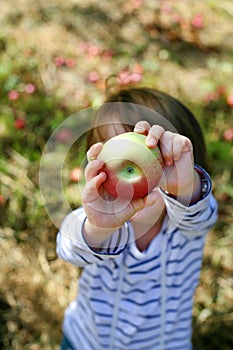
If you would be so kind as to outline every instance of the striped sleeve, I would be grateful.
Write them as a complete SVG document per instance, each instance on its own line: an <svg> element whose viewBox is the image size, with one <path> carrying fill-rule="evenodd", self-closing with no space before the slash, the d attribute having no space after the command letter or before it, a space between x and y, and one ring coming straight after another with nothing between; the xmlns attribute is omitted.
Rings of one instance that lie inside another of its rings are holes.
<svg viewBox="0 0 233 350"><path fill-rule="evenodd" d="M61 226L57 236L57 253L60 258L64 260L72 263L80 267L84 267L85 265L98 262L109 258L113 258L119 255L126 247L128 243L129 239L129 229L127 223L123 226L114 232L104 243L101 248L97 251L91 248L86 242L83 235L83 226L85 222L86 218L83 208L78 208L80 209L75 210L66 216Z"/></svg>
<svg viewBox="0 0 233 350"><path fill-rule="evenodd" d="M203 198L196 203L189 206L186 206L181 203L161 190L161 193L164 199L166 206L170 224L173 228L175 227L179 228L182 233L188 237L203 235L207 233L217 221L217 211L218 207L217 203L215 199L211 193L212 187L211 180L208 174L202 169L203 173L202 174L207 185L208 190L203 197ZM200 166L199 169L200 172Z"/></svg>

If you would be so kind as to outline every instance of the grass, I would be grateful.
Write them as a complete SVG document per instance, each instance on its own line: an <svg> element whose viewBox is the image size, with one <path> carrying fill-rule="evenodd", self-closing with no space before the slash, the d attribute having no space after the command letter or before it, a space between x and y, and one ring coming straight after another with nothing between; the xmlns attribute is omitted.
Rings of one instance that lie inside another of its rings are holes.
<svg viewBox="0 0 233 350"><path fill-rule="evenodd" d="M50 135L71 115L99 105L104 99L105 80L113 74L120 85L126 84L123 77L127 76L128 85L151 86L165 91L180 99L191 108L202 126L207 143L208 155L208 168L213 180L213 192L219 203L219 217L218 222L207 238L200 284L195 295L193 333L194 349L212 350L216 349L229 350L233 348L233 284L232 280L233 264L232 246L233 238L233 221L232 217L233 191L232 175L233 163L232 123L233 89L232 77L233 69L232 15L233 5L230 0L218 1L161 1L153 2L149 0L124 2L119 0L114 2L85 0L78 4L75 0L67 2L60 0L53 2L29 0L17 2L10 0L1 5L0 64L0 138L0 252L1 256L0 289L0 347L6 350L58 350L61 334L61 326L65 308L75 297L79 269L58 259L55 252L57 227L47 214L39 188L39 170L41 157ZM73 145L65 158L63 173L64 194L71 208L81 205L77 183L71 180L70 173L83 159L83 142ZM55 202L54 208L61 220L63 209ZM67 147L67 134L62 133L62 146Z"/></svg>

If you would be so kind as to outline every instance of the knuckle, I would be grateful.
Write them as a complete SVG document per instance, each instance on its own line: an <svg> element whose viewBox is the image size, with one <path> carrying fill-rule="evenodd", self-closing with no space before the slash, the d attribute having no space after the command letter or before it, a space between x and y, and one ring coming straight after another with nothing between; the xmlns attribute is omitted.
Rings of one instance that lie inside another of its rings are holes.
<svg viewBox="0 0 233 350"><path fill-rule="evenodd" d="M153 132L160 133L164 133L165 132L164 128L159 125L154 125L151 127L151 131Z"/></svg>
<svg viewBox="0 0 233 350"><path fill-rule="evenodd" d="M142 129L139 131L148 131L150 128L150 124L146 121L140 121L136 123L135 128L138 129Z"/></svg>

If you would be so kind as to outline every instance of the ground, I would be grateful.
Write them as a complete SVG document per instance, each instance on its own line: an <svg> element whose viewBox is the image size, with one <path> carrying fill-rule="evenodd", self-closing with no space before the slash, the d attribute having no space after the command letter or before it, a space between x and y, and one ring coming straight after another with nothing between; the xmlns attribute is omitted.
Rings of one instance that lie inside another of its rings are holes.
<svg viewBox="0 0 233 350"><path fill-rule="evenodd" d="M233 150L232 146L233 66L233 1L156 0L104 1L90 0L50 1L22 0L16 2L9 0L1 2L0 65L0 97L1 101L0 122L1 145L0 150L0 252L1 256L0 289L0 348L7 350L57 350L60 341L62 319L66 306L75 298L79 269L58 259L55 252L57 228L49 218L40 194L39 181L39 166L42 153L49 137L59 124L72 114L83 109L98 106L104 99L106 78L109 88L134 85L154 87L165 91L180 99L194 111L205 133L209 158L208 166L213 180L213 191L219 203L219 220L207 238L200 284L196 293L194 307L194 349L229 350L233 348L233 257L232 253L233 231L232 206L233 202L232 161ZM72 157L67 162L65 173L65 191L72 208L80 205L76 183L69 178L71 169L80 165Z"/></svg>

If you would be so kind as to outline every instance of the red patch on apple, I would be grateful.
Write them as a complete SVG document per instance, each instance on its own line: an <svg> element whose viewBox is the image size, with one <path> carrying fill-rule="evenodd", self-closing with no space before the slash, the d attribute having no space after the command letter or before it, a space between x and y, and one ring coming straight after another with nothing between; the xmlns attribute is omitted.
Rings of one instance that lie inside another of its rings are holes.
<svg viewBox="0 0 233 350"><path fill-rule="evenodd" d="M163 170L163 160L160 151L158 147L152 148L147 147L145 141L147 136L133 132L128 132L116 136L105 142L98 158L104 161L104 165L102 169L107 175L107 178L103 184L104 189L112 196L130 200L144 197L154 189L158 184L162 176Z"/></svg>

